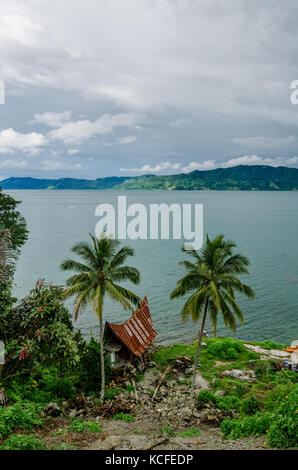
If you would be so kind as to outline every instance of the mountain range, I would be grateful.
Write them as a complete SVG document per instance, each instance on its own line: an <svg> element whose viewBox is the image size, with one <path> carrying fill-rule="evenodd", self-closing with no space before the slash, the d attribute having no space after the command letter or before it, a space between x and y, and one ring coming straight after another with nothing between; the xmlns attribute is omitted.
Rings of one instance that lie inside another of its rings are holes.
<svg viewBox="0 0 298 470"><path fill-rule="evenodd" d="M256 190L277 191L298 190L298 169L280 166L276 167L256 165L248 166L242 165L229 168L220 168L202 171L196 170L192 172L172 175L146 175L131 177L111 177L99 178L92 180L71 178L51 179L40 179L28 177L12 177L1 181L1 187L5 190L96 190L243 190L252 191Z"/></svg>

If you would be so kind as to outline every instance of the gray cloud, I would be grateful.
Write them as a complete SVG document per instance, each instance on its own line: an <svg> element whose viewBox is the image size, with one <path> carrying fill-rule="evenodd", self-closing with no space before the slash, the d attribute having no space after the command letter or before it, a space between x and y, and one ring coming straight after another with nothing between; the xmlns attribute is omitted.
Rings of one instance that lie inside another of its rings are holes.
<svg viewBox="0 0 298 470"><path fill-rule="evenodd" d="M167 167L158 171L214 167L247 155L258 155L262 160L297 165L294 159L297 142L298 108L290 103L290 83L297 78L297 27L298 3L294 0L288 0L286 6L277 0L224 0L123 0L119 3L108 0L63 0L63 15L61 1L41 2L37 0L2 0L0 24L0 78L6 82L6 104L0 106L0 166L11 175L7 161L14 160L13 174L25 174L25 165L16 165L24 160L24 155L38 155L39 166L33 170L40 173L55 171L55 175L77 174L78 168L84 176L99 176L115 174L121 168L134 169ZM175 168L178 153L180 169ZM163 164L163 155L169 155ZM8 159L6 154L14 155Z"/></svg>

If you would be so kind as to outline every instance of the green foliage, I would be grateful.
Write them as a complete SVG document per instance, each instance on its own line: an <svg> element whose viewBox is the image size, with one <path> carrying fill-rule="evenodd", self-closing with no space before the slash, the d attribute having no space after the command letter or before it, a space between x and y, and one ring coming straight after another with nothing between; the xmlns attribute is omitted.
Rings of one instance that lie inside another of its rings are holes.
<svg viewBox="0 0 298 470"><path fill-rule="evenodd" d="M192 437L196 437L200 436L200 432L198 428L192 428L190 429L180 433L177 433L177 437L181 437L185 438Z"/></svg>
<svg viewBox="0 0 298 470"><path fill-rule="evenodd" d="M120 414L116 414L113 419L116 420L114 421L121 420L127 422L135 422L135 418L130 414L118 413Z"/></svg>
<svg viewBox="0 0 298 470"><path fill-rule="evenodd" d="M173 430L170 426L166 425L164 425L160 427L160 432L161 434L165 434L169 437L172 437L174 434Z"/></svg>
<svg viewBox="0 0 298 470"><path fill-rule="evenodd" d="M68 429L71 431L78 433L88 432L91 433L98 433L102 432L102 427L95 421L85 421L82 419L75 419L71 424Z"/></svg>
<svg viewBox="0 0 298 470"><path fill-rule="evenodd" d="M80 354L80 362L78 368L78 373L77 382L83 390L87 393L91 391L96 391L100 390L101 386L101 365L100 346L98 342L94 337L91 337L90 342L85 344ZM107 382L110 375L110 365L107 359L105 362L105 377ZM109 391L107 396L108 398Z"/></svg>
<svg viewBox="0 0 298 470"><path fill-rule="evenodd" d="M222 410L239 410L239 409L241 405L241 401L239 399L236 395L228 395L221 397L222 396L217 396L215 397L216 401L215 400L217 408L221 409Z"/></svg>
<svg viewBox="0 0 298 470"><path fill-rule="evenodd" d="M133 385L129 384L127 384L126 387L126 391L133 393L135 392L135 387Z"/></svg>
<svg viewBox="0 0 298 470"><path fill-rule="evenodd" d="M248 415L252 415L256 413L259 409L259 403L255 396L251 396L241 401L240 409L242 414Z"/></svg>
<svg viewBox="0 0 298 470"><path fill-rule="evenodd" d="M281 344L276 342L272 340L265 340L265 341L258 343L261 347L268 350L273 349L285 349L286 347L286 345L285 344Z"/></svg>
<svg viewBox="0 0 298 470"><path fill-rule="evenodd" d="M105 400L114 399L114 398L118 393L122 391L122 388L120 387L115 388L109 389L105 391L105 397L104 395Z"/></svg>
<svg viewBox="0 0 298 470"><path fill-rule="evenodd" d="M142 374L136 374L135 379L136 383L139 383L143 381L144 379L144 375Z"/></svg>
<svg viewBox="0 0 298 470"><path fill-rule="evenodd" d="M15 429L31 429L35 426L40 426L43 424L44 420L39 417L39 412L41 408L33 403L29 402L25 402L21 403L17 403L12 406L6 407L7 408L0 407L0 438L2 438L9 434Z"/></svg>
<svg viewBox="0 0 298 470"><path fill-rule="evenodd" d="M154 354L153 361L156 362L157 366L166 366L175 360L177 356L182 356L180 355L186 356L193 360L194 360L196 352L196 342L192 345L178 344L174 344L169 347L158 349L156 353Z"/></svg>
<svg viewBox="0 0 298 470"><path fill-rule="evenodd" d="M9 195L2 192L0 187L0 229L9 229L11 236L12 249L19 253L21 248L27 239L28 237L28 232L25 220L17 209L17 207L20 203L20 201L16 201Z"/></svg>
<svg viewBox="0 0 298 470"><path fill-rule="evenodd" d="M61 379L65 373L79 361L77 341L77 333L75 333L67 310L64 305L63 289L60 287L48 285L42 281L38 281L36 288L32 290L28 296L18 303L16 307L9 312L9 329L6 333L7 348L7 352L6 356L8 359L3 372L4 377L18 371L31 371L36 368L41 364L44 366L55 365L59 365Z"/></svg>
<svg viewBox="0 0 298 470"><path fill-rule="evenodd" d="M0 446L0 450L46 450L45 444L42 440L36 439L34 435L16 434L11 436Z"/></svg>
<svg viewBox="0 0 298 470"><path fill-rule="evenodd" d="M230 420L224 420L221 424L221 430L224 437L232 439L236 439L249 436L251 435L256 436L262 435L266 432L270 425L272 416L268 413L262 415L258 414L251 417L245 417L238 420L234 419Z"/></svg>
<svg viewBox="0 0 298 470"><path fill-rule="evenodd" d="M213 402L211 403L216 403L216 398L214 394L211 391L207 390L201 390L197 396L196 397L197 401L200 403L208 403Z"/></svg>
<svg viewBox="0 0 298 470"><path fill-rule="evenodd" d="M267 443L269 447L284 448L298 446L298 421L297 417L298 409L298 383L291 385L291 390L288 394L284 395L286 389L285 385L280 386L269 395L268 399L265 403L265 407L266 411L262 414L258 412L253 416L244 418L237 420L224 420L221 425L222 432L225 437L235 439L251 435L258 436L267 433Z"/></svg>
<svg viewBox="0 0 298 470"><path fill-rule="evenodd" d="M220 360L227 361L232 361L240 358L240 354L244 351L244 347L241 342L230 338L226 338L222 339L217 339L213 340L208 343L207 351L210 355L215 357Z"/></svg>

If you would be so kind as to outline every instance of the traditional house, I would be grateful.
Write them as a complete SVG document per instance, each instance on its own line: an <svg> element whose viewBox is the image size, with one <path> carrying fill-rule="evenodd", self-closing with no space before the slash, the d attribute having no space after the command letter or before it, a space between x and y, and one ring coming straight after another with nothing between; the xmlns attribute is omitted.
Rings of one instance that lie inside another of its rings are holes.
<svg viewBox="0 0 298 470"><path fill-rule="evenodd" d="M110 358L111 365L116 368L128 362L133 363L138 366L142 363L142 358L143 354L154 339L157 334L153 327L152 321L148 305L147 296L141 302L140 306L128 320L120 324L106 322L104 333L105 343L106 341L105 350Z"/></svg>

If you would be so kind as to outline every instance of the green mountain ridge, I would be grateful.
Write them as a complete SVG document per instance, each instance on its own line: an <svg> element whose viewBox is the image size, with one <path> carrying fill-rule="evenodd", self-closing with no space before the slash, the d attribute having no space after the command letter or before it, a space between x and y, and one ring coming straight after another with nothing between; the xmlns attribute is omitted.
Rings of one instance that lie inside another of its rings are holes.
<svg viewBox="0 0 298 470"><path fill-rule="evenodd" d="M45 189L52 190L172 190L241 190L252 191L256 190L275 191L282 190L280 191L298 190L298 168L262 166L259 165L249 166L242 165L229 168L219 168L212 170L201 171L197 170L186 174L185 173L172 175L145 175L133 177L111 177L99 178L92 180L71 178L51 179L39 179L27 177L13 177L6 179L1 182L2 189L7 190L27 189L30 190L41 190Z"/></svg>

